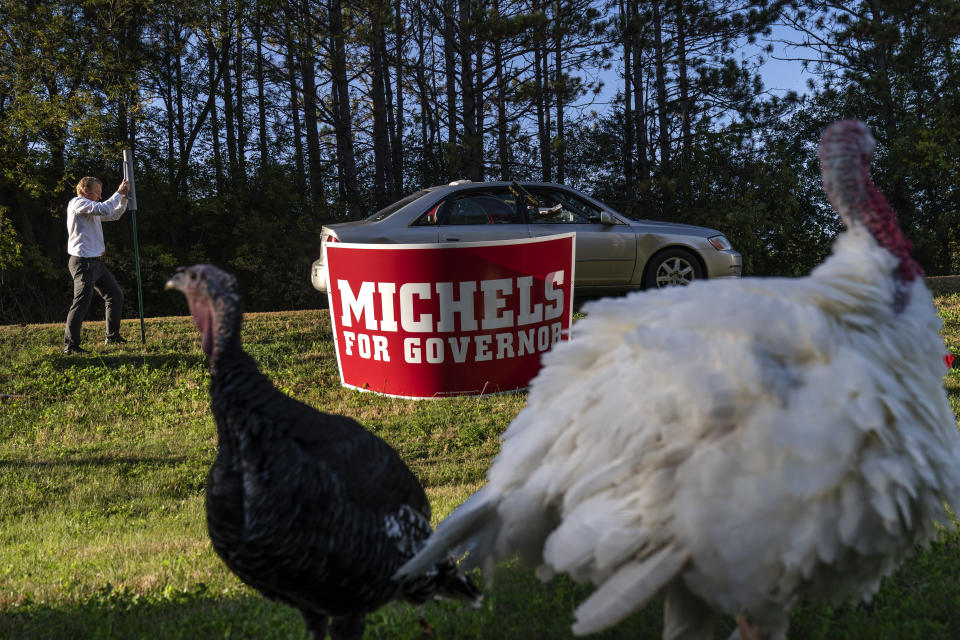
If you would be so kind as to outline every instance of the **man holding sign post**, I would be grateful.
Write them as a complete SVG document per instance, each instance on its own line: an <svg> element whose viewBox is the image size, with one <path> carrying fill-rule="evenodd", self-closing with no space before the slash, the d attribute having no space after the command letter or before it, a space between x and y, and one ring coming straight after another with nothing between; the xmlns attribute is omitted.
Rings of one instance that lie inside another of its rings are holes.
<svg viewBox="0 0 960 640"><path fill-rule="evenodd" d="M67 217L69 268L74 284L74 297L67 316L64 338L64 354L86 353L86 349L81 348L81 326L95 292L102 296L105 302L106 330L105 344L127 342L119 333L123 299L123 294L116 280L102 259L105 247L101 223L118 220L127 208L130 185L125 178L110 199L101 202L102 182L94 177L83 177L76 187L77 196L70 201L67 208Z"/></svg>

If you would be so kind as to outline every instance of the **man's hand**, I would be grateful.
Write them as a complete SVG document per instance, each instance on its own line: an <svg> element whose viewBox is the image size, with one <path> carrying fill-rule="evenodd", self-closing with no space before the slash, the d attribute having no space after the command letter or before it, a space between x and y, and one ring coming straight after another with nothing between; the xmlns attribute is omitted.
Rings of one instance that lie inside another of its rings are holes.
<svg viewBox="0 0 960 640"><path fill-rule="evenodd" d="M130 186L128 180L124 179L119 186L116 191L125 197L129 195Z"/></svg>

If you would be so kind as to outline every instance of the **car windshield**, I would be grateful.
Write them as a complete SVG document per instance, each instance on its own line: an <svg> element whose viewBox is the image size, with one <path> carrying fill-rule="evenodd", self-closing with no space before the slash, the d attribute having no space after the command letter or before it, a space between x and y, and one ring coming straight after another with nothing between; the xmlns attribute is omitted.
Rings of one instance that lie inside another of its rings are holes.
<svg viewBox="0 0 960 640"><path fill-rule="evenodd" d="M431 192L429 189L419 191L391 204L384 208L367 217L366 220L373 222L382 220L391 215L400 209Z"/></svg>

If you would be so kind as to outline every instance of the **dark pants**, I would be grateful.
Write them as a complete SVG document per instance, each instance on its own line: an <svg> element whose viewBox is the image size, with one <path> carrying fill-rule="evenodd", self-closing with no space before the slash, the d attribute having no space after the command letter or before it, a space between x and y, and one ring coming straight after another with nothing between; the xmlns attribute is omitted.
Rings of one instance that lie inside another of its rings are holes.
<svg viewBox="0 0 960 640"><path fill-rule="evenodd" d="M79 346L81 339L81 325L90 305L94 292L98 293L105 301L106 333L107 339L118 338L122 311L123 294L116 280L103 261L98 258L85 258L70 256L68 266L74 281L74 297L67 316L64 340L65 344Z"/></svg>

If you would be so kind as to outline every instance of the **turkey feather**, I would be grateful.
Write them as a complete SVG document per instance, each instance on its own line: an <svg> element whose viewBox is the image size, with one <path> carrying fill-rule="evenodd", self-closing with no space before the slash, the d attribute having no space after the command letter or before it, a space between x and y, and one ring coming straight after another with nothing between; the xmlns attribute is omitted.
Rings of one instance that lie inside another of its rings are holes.
<svg viewBox="0 0 960 640"><path fill-rule="evenodd" d="M575 610L576 620L571 630L577 635L585 635L598 632L620 621L647 603L659 590L673 579L688 559L687 553L680 549L666 547L639 561L629 563L621 568Z"/></svg>
<svg viewBox="0 0 960 640"><path fill-rule="evenodd" d="M442 522L424 547L397 571L396 578L401 579L420 574L434 563L443 558L452 550L458 555L465 555L461 567L468 570L478 565L479 561L491 554L498 535L501 523L497 515L497 505L500 498L487 490L481 490L459 506L453 514Z"/></svg>

